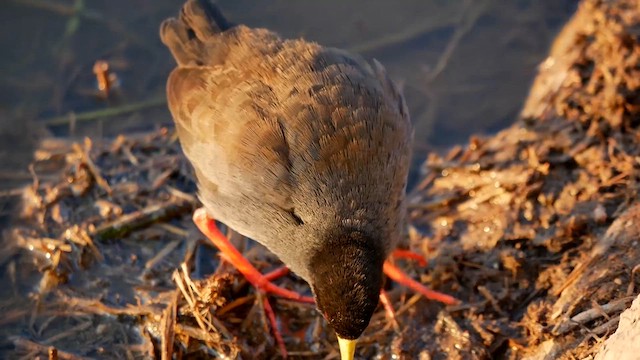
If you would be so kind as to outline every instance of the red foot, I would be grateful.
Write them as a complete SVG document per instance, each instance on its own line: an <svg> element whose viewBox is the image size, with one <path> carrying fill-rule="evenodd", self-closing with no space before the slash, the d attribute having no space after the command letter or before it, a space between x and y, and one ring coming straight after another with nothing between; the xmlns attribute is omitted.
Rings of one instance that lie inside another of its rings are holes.
<svg viewBox="0 0 640 360"><path fill-rule="evenodd" d="M214 220L208 217L205 209L201 208L194 212L193 221L200 230L220 251L220 255L237 269L251 284L262 292L269 293L288 299L308 303L315 303L313 298L304 296L276 285L270 282L289 273L289 268L283 267L275 270L265 275L261 274L229 241L218 229ZM387 260L384 264L383 271L389 278L421 294L427 298L439 301L449 305L461 302L452 296L433 291L411 278L405 273ZM283 339L278 329L275 314L267 298L264 298L264 306L267 317L274 332L274 336L282 354L286 359L287 353ZM428 263L422 255L406 250L394 250L391 256L410 259L417 261L419 265L424 266ZM380 299L388 315L396 324L395 313L388 297L385 292L381 290Z"/></svg>
<svg viewBox="0 0 640 360"><path fill-rule="evenodd" d="M387 260L383 266L383 271L390 279L407 287L421 294L429 299L439 301L448 305L458 304L460 301L452 296L434 291L429 289L420 283L414 280L401 270Z"/></svg>
<svg viewBox="0 0 640 360"><path fill-rule="evenodd" d="M391 256L397 258L403 258L413 260L417 262L419 266L423 267L427 265L427 261L425 257L420 254L417 253L412 251L400 249L397 249L392 252Z"/></svg>
<svg viewBox="0 0 640 360"><path fill-rule="evenodd" d="M267 317L269 321L274 334L275 339L277 344L284 359L287 359L288 355L284 341L281 333L278 329L276 320L275 313L272 308L266 295L263 299L263 304L265 311Z"/></svg>
<svg viewBox="0 0 640 360"><path fill-rule="evenodd" d="M266 274L264 274L264 278L268 280L268 281L272 281L284 276L285 276L290 273L290 269L286 266L282 266L282 267L276 269Z"/></svg>
<svg viewBox="0 0 640 360"><path fill-rule="evenodd" d="M283 276L289 272L289 268L283 267L275 270L265 275L263 275L239 252L219 230L215 224L214 220L208 217L205 209L201 208L195 211L193 217L193 221L199 229L220 251L221 257L236 267L237 270L255 287L260 291L273 294L284 298L307 303L315 303L313 298L303 296L293 291L274 285L271 281ZM276 342L281 352L282 356L286 359L288 356L284 341L278 327L275 314L269 302L267 297L264 297L263 304L267 318L273 331Z"/></svg>
<svg viewBox="0 0 640 360"><path fill-rule="evenodd" d="M205 209L201 208L195 211L193 217L193 221L200 230L221 252L223 257L229 262L255 287L266 293L271 293L280 297L292 300L309 303L315 303L313 298L303 296L293 291L277 286L269 281L283 275L280 268L276 274L271 274L267 277L261 274L229 241L218 229L214 220L208 217Z"/></svg>

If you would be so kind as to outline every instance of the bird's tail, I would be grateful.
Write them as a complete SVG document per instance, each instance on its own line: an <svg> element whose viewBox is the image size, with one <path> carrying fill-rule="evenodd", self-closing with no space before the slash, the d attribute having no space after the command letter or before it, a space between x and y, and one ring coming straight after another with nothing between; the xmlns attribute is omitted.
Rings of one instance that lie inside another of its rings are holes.
<svg viewBox="0 0 640 360"><path fill-rule="evenodd" d="M180 12L178 18L169 18L162 22L160 29L160 36L162 41L170 50L173 56L179 65L202 65L204 62L205 50L204 45L210 39L234 26L226 20L219 8L208 0L187 0Z"/></svg>

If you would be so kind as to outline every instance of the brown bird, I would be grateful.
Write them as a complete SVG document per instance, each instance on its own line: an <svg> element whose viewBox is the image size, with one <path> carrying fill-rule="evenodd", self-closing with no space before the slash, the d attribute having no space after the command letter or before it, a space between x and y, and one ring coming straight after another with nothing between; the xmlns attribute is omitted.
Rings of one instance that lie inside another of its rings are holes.
<svg viewBox="0 0 640 360"><path fill-rule="evenodd" d="M238 268L252 284L265 291L303 301L308 299L271 283L275 275L263 276L243 257L217 229L213 219L217 219L242 234L258 241L279 257L290 269L309 283L319 310L337 334L343 359L353 359L356 340L366 328L377 305L383 280L383 264L386 273L430 297L451 303L456 299L428 290L385 261L398 244L405 221L405 193L411 153L412 129L407 108L402 94L379 63L369 64L358 56L302 40L284 40L271 31L230 24L216 7L206 0L188 0L177 18L165 19L160 32L163 43L169 48L178 65L170 75L167 85L167 97L183 150L195 170L200 199L205 207L194 214L195 223L220 249L224 257Z"/></svg>

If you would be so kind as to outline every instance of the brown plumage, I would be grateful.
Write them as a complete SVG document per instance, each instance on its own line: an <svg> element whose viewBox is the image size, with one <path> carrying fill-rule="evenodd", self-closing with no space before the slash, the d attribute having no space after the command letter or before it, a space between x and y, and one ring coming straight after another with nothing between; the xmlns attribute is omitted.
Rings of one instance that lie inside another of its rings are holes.
<svg viewBox="0 0 640 360"><path fill-rule="evenodd" d="M284 40L269 30L230 25L216 8L204 0L188 0L178 19L165 20L161 28L161 38L178 63L167 82L167 97L183 150L195 169L200 197L209 215L223 222L238 232L262 243L312 286L319 308L340 336L354 340L364 330L377 303L382 280L382 264L399 239L404 220L404 196L410 159L412 132L408 112L401 94L379 63L369 64L356 55L302 40Z"/></svg>

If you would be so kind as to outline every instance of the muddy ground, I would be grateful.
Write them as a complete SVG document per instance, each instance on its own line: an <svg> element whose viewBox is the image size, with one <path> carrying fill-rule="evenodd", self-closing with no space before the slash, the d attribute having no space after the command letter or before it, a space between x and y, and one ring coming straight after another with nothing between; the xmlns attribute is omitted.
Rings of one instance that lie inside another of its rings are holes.
<svg viewBox="0 0 640 360"><path fill-rule="evenodd" d="M603 1L585 0L557 39L534 84L520 119L513 126L489 138L476 138L442 156L431 154L423 166L421 181L409 194L411 248L429 257L428 267L402 262L403 268L425 284L463 300L461 305L446 307L390 284L389 291L397 312L398 325L388 320L381 308L361 340L357 355L366 359L582 359L594 356L617 327L621 312L632 304L640 289L640 209L637 205L640 160L640 5L634 0ZM216 358L270 359L280 356L265 319L262 299L231 266L217 260L216 253L191 224L190 215L195 206L193 175L170 128L151 134L121 137L110 143L43 141L31 166L34 182L23 193L21 211L5 236L0 262L13 287L1 291L0 350L7 358ZM335 336L313 306L272 298L291 358L338 359ZM257 266L265 272L281 264L260 246L232 234L234 241ZM277 284L308 294L307 284L291 275L279 280Z"/></svg>

